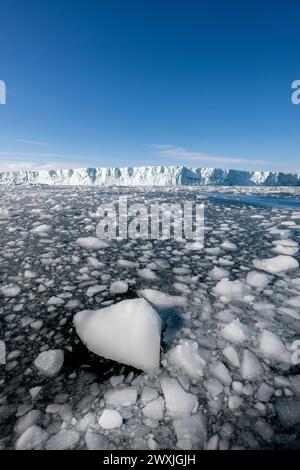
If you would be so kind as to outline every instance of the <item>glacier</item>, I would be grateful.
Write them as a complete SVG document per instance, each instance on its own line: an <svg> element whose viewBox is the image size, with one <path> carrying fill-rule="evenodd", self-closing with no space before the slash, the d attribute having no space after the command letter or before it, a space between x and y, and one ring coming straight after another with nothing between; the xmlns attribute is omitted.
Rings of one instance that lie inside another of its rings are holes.
<svg viewBox="0 0 300 470"><path fill-rule="evenodd" d="M37 171L33 170L4 171L0 172L0 185L12 186L23 185L92 186L206 186L210 185L225 186L296 186L300 185L300 171L297 173L288 173L264 171L244 171L229 169L207 168L190 168L183 166L142 166L140 167L122 167L61 169Z"/></svg>

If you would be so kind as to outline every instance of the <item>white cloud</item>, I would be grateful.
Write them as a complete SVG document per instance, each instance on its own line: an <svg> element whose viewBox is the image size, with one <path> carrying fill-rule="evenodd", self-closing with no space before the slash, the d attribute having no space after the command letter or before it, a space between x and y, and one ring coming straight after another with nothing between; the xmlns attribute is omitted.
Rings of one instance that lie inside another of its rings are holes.
<svg viewBox="0 0 300 470"><path fill-rule="evenodd" d="M81 164L70 162L48 162L41 164L35 162L21 161L17 161L10 163L0 163L0 171L18 171L24 170L24 171L28 170L43 171L61 169L68 169L81 168L85 166Z"/></svg>
<svg viewBox="0 0 300 470"><path fill-rule="evenodd" d="M0 154L0 171L27 170L35 170L39 171L57 169L63 169L82 168L88 166L86 162L94 160L97 157L91 156L58 154L56 153L38 153L16 152L6 152L2 151Z"/></svg>
<svg viewBox="0 0 300 470"><path fill-rule="evenodd" d="M46 145L46 142L39 141L35 140L25 139L19 139L15 142L31 145Z"/></svg>
<svg viewBox="0 0 300 470"><path fill-rule="evenodd" d="M260 165L266 163L262 160L256 160L240 158L230 157L211 156L204 153L196 152L189 151L182 147L178 147L173 145L159 145L155 144L150 146L151 148L155 148L159 150L159 156L176 160L182 160L198 162L205 162L224 163L243 164L247 163L256 164Z"/></svg>

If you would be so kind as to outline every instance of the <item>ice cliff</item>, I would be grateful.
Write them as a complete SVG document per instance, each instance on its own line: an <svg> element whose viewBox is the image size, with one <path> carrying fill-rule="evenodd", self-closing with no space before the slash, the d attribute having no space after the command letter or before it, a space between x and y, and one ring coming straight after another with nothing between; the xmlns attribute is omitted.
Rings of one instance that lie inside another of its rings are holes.
<svg viewBox="0 0 300 470"><path fill-rule="evenodd" d="M279 172L257 171L243 171L228 169L204 168L190 168L183 166L143 166L139 167L129 167L119 168L115 167L103 168L62 169L43 171L6 171L0 172L0 185L15 185L34 184L61 185L130 186L176 186L174 185L189 186L214 185L231 186L235 185L242 186L295 186L300 185L300 172L292 174Z"/></svg>

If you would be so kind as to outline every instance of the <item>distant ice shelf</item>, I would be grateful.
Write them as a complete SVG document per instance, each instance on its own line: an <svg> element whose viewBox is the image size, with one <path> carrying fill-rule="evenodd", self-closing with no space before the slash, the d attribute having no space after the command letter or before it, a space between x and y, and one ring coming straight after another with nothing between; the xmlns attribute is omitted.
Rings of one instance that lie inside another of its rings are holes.
<svg viewBox="0 0 300 470"><path fill-rule="evenodd" d="M228 169L206 168L190 168L183 166L143 166L139 167L128 167L120 168L116 167L98 168L62 169L43 171L26 170L6 171L0 172L0 185L4 185L13 186L17 185L38 184L65 186L65 185L100 186L206 186L210 185L227 186L296 186L300 185L300 172L291 174L291 173L260 171L243 171Z"/></svg>

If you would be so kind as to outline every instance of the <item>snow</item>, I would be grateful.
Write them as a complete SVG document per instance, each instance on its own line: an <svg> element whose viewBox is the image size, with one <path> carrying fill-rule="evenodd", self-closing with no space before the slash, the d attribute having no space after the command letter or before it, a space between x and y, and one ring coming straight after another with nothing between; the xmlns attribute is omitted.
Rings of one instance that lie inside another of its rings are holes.
<svg viewBox="0 0 300 470"><path fill-rule="evenodd" d="M105 409L102 413L99 420L99 424L101 428L109 430L113 429L118 428L122 425L123 420L121 415L118 411L109 409Z"/></svg>
<svg viewBox="0 0 300 470"><path fill-rule="evenodd" d="M87 310L78 312L73 319L77 334L90 350L96 354L146 371L159 368L160 349L161 319L149 303L144 299L131 299L122 301L111 306L92 311Z"/></svg>
<svg viewBox="0 0 300 470"><path fill-rule="evenodd" d="M34 361L34 364L38 371L40 375L47 376L51 377L57 374L61 369L63 365L64 359L64 352L61 350L49 350L41 352Z"/></svg>
<svg viewBox="0 0 300 470"><path fill-rule="evenodd" d="M261 336L259 347L261 352L264 356L277 362L291 362L291 357L284 344L281 340L279 336L267 330L263 330Z"/></svg>
<svg viewBox="0 0 300 470"><path fill-rule="evenodd" d="M273 258L261 259L262 260L257 259L253 260L253 263L256 268L267 272L271 274L279 274L283 273L299 268L299 264L297 260L291 256L279 255Z"/></svg>
<svg viewBox="0 0 300 470"><path fill-rule="evenodd" d="M236 302L250 302L254 299L251 295L251 289L249 285L239 280L231 281L227 278L222 278L213 289L213 292L219 297L221 301L225 303Z"/></svg>
<svg viewBox="0 0 300 470"><path fill-rule="evenodd" d="M81 248L98 250L100 249L104 249L109 247L109 244L106 242L97 238L98 237L89 236L91 237L81 237L76 240L76 242Z"/></svg>
<svg viewBox="0 0 300 470"><path fill-rule="evenodd" d="M198 405L198 401L195 395L185 392L181 386L176 379L165 377L161 378L161 385L165 400L166 404L167 411L169 416L174 417L180 417L188 415L197 411Z"/></svg>
<svg viewBox="0 0 300 470"><path fill-rule="evenodd" d="M224 339L230 342L235 343L242 343L246 341L249 337L247 330L246 325L242 324L238 319L235 319L235 320L228 324L222 329L221 333Z"/></svg>
<svg viewBox="0 0 300 470"><path fill-rule="evenodd" d="M183 372L189 377L193 380L198 381L203 375L203 370L206 364L206 362L199 353L198 349L198 345L195 341L191 341L185 340L176 346L169 352L168 357L168 361L170 365L181 370Z"/></svg>

